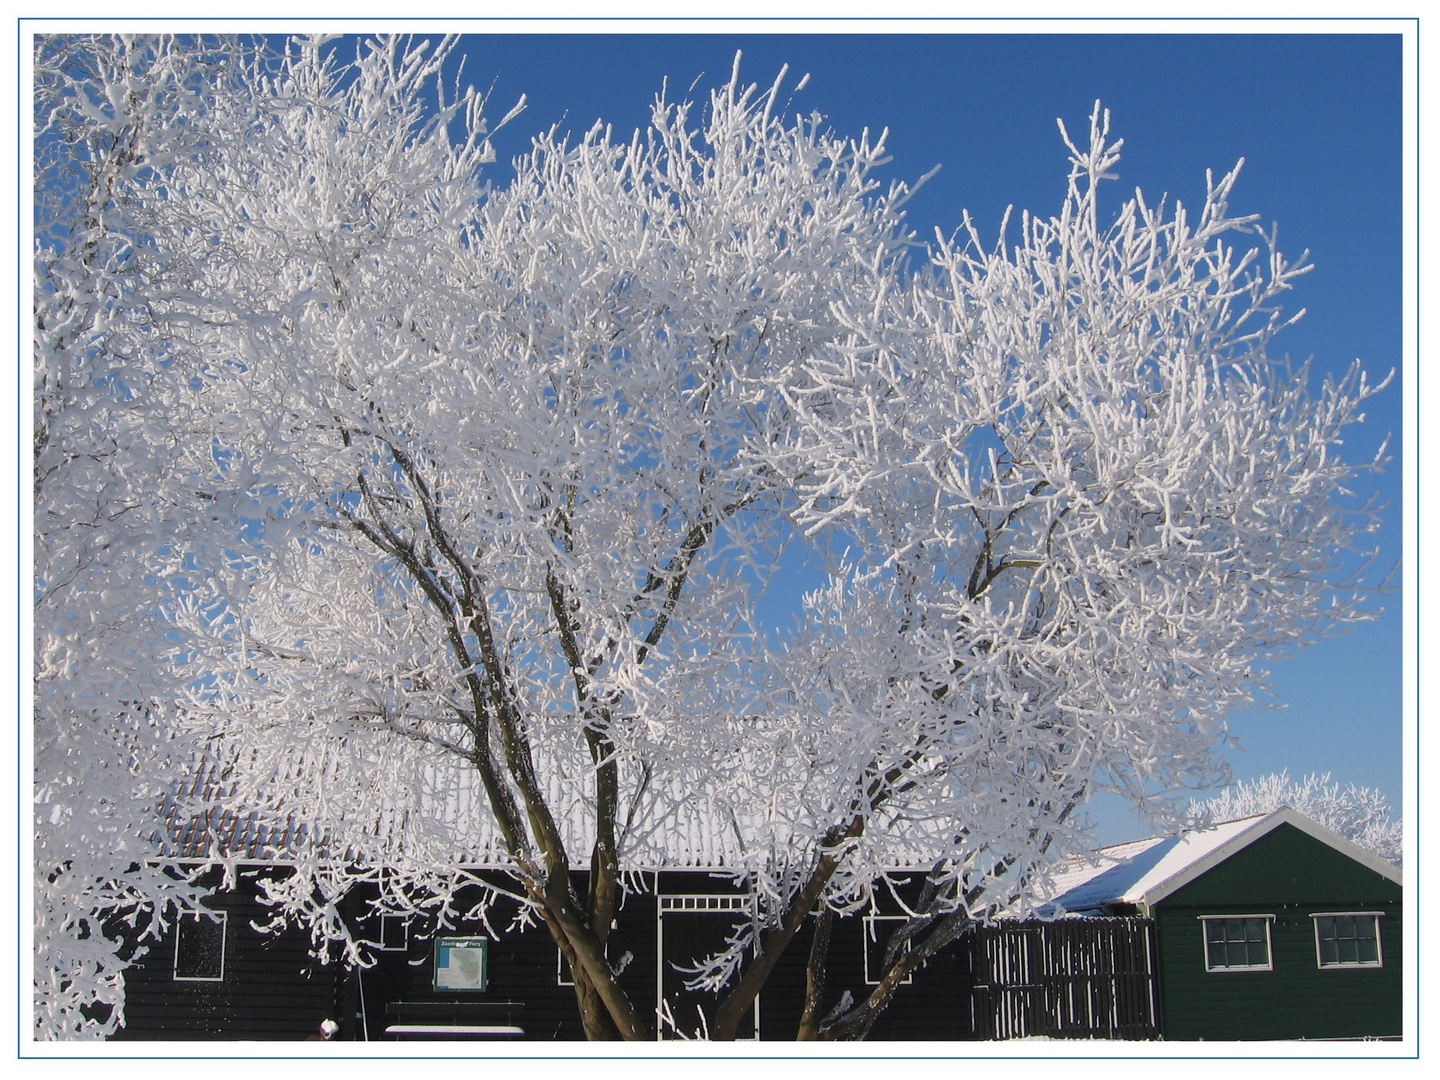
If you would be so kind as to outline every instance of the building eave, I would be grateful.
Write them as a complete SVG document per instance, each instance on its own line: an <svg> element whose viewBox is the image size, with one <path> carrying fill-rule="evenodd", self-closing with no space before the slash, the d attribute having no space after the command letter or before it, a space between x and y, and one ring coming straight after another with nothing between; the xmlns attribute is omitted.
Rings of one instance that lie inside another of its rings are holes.
<svg viewBox="0 0 1440 1080"><path fill-rule="evenodd" d="M1402 885L1402 875L1398 868L1341 836L1287 807L1281 807L1173 874L1138 895L1121 899L1135 904L1148 916L1153 907L1227 860L1234 855L1284 825L1289 825L1336 850L1395 884Z"/></svg>

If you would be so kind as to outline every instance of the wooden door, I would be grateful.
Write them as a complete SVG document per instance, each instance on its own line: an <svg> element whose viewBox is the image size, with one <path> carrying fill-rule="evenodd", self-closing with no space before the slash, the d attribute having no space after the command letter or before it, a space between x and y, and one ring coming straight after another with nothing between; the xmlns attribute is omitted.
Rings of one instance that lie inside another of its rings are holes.
<svg viewBox="0 0 1440 1080"><path fill-rule="evenodd" d="M694 978L694 965L721 952L751 918L751 899L747 896L724 895L659 896L657 943L657 1038L662 1039L704 1039L721 998L716 994L686 988L686 982ZM759 1003L758 996L753 1011L741 1025L738 1039L758 1039Z"/></svg>

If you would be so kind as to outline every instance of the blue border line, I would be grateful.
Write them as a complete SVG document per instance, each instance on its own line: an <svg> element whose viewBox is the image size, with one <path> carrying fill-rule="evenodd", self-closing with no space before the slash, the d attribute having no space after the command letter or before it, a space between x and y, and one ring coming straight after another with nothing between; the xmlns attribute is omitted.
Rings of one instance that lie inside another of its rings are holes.
<svg viewBox="0 0 1440 1080"><path fill-rule="evenodd" d="M16 253L17 261L16 332L17 336L16 401L17 412L16 417L16 467L17 555L20 543L19 523L24 520L20 492L21 433L22 427L20 409L24 389L23 336L19 314L23 311L22 270L24 253L20 249L19 239L23 234L22 210L23 202L19 194L22 180L21 167L22 158L21 133L22 129L20 111L23 94L21 80L22 18L16 18L17 37L16 44L16 88L17 92L16 109L16 206L17 242ZM16 834L16 931L17 959L22 933L20 922L22 907L22 881L31 880L33 889L33 864L28 878L22 873L19 858L22 847L22 822L26 820L24 814L24 804L21 797L22 787L20 773L20 766L23 743L21 716L21 705L20 672L24 670L22 645L17 634L16 650L16 715L17 719L16 732ZM16 1048L17 1060L21 1054L20 1034L21 1028L21 1002L24 998L22 984L22 965L17 963L16 974ZM17 557L16 623L18 627L21 613L20 607L23 585L23 569ZM31 393L25 396L33 400L33 370L30 374L31 384ZM33 640L31 646L33 654Z"/></svg>
<svg viewBox="0 0 1440 1080"><path fill-rule="evenodd" d="M1420 1058L1421 987L1417 972L1412 972L1416 987L1415 1048L1413 1056L1363 1057L1341 1054L1321 1056L1249 1056L1242 1054L1172 1054L1109 1056L1023 1056L1019 1054L866 1054L852 1057L832 1056L733 1056L729 1054L617 1056L586 1054L528 1054L519 1057L506 1054L425 1054L366 1057L351 1053L333 1057L291 1056L283 1054L125 1054L105 1058L59 1054L22 1054L22 968L16 964L16 1060L29 1061L411 1061L648 1061L830 1061L834 1060L913 1061L997 1060L1018 1061L1356 1061L1406 1061ZM1376 22L1412 24L1416 38L1416 118L1414 137L1416 148L1416 287L1416 373L1410 395L1416 417L1414 432L1416 475L1401 490L1414 500L1414 514L1420 506L1420 363L1420 221L1423 209L1420 191L1421 78L1419 17L1383 17L1374 21L1357 16L1207 17L1162 16L1143 19L1146 23L1190 22L1265 23L1339 23ZM20 195L22 156L20 113L24 96L20 78L24 22L95 23L94 17L64 16L50 17L16 17L16 221L16 315L24 310L23 271L25 253L18 242L24 233ZM921 16L874 17L852 16L827 19L790 19L782 16L734 17L681 16L663 20L667 23L768 23L773 22L878 23L962 23L995 22L978 16L927 17ZM16 932L17 959L22 938L23 882L34 878L23 876L20 864L24 810L20 761L24 738L20 724L20 680L16 679ZM22 429L20 410L27 377L23 362L24 330L16 317L16 521L23 521L20 464L23 460ZM1424 795L1420 785L1420 665L1416 664L1416 761L1414 771L1417 811L1411 826L1416 836L1416 894L1420 893L1420 805ZM327 16L317 19L267 19L257 16L203 20L208 23L357 23L355 17ZM483 17L432 17L402 19L407 23L494 23L514 20ZM598 16L585 19L593 23L642 23L662 21L653 17ZM1423 925L1413 901L1407 906L1416 939L1415 954L1418 962ZM19 625L23 583L23 565L16 559L16 625ZM1417 606L1420 593L1420 523L1416 520L1416 585L1412 591ZM1092 16L1085 23L1136 23L1135 17ZM529 23L574 23L576 17L550 16L524 18ZM1053 17L1029 16L1005 18L1006 23L1055 23ZM140 16L105 17L104 23L155 22ZM16 640L16 673L23 671L22 641ZM1416 655L1420 650L1420 619L1416 611ZM1146 30L1135 30L1135 35L1143 35Z"/></svg>

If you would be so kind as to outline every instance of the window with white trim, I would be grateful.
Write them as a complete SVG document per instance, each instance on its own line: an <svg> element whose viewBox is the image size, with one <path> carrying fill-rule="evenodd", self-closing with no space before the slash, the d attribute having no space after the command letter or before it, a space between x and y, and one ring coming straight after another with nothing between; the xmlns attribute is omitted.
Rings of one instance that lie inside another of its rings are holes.
<svg viewBox="0 0 1440 1080"><path fill-rule="evenodd" d="M382 914L380 918L379 950L386 952L408 952L408 931L411 919L408 915Z"/></svg>
<svg viewBox="0 0 1440 1080"><path fill-rule="evenodd" d="M884 961L885 952L893 933L907 921L907 916L869 915L863 917L865 981L867 985L878 985L885 972ZM913 972L902 979L900 985L913 984ZM903 951L908 952L910 947L907 941Z"/></svg>
<svg viewBox="0 0 1440 1080"><path fill-rule="evenodd" d="M557 947L557 986L573 987L575 983L574 974L570 964L562 951Z"/></svg>
<svg viewBox="0 0 1440 1080"><path fill-rule="evenodd" d="M176 923L176 943L173 976L175 981L223 981L227 914L223 912L181 913Z"/></svg>
<svg viewBox="0 0 1440 1080"><path fill-rule="evenodd" d="M1312 915L1315 928L1318 967L1324 969L1383 967L1379 928L1379 912L1351 912L1347 913L1317 913Z"/></svg>
<svg viewBox="0 0 1440 1080"><path fill-rule="evenodd" d="M1205 960L1206 970L1214 972L1245 971L1272 971L1270 924L1274 915L1245 915L1241 916L1200 916L1204 926Z"/></svg>

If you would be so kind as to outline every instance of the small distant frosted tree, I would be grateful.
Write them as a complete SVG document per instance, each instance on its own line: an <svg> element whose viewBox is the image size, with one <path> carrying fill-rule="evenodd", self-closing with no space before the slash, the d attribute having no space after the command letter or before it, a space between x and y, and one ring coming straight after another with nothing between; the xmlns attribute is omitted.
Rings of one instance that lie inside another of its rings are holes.
<svg viewBox="0 0 1440 1080"><path fill-rule="evenodd" d="M1192 801L1189 812L1191 819L1199 823L1223 821L1271 812L1283 806L1291 808L1396 866L1403 865L1403 822L1392 817L1392 810L1385 796L1379 789L1332 782L1330 773L1309 774L1297 781L1283 771L1239 782L1210 799Z"/></svg>

